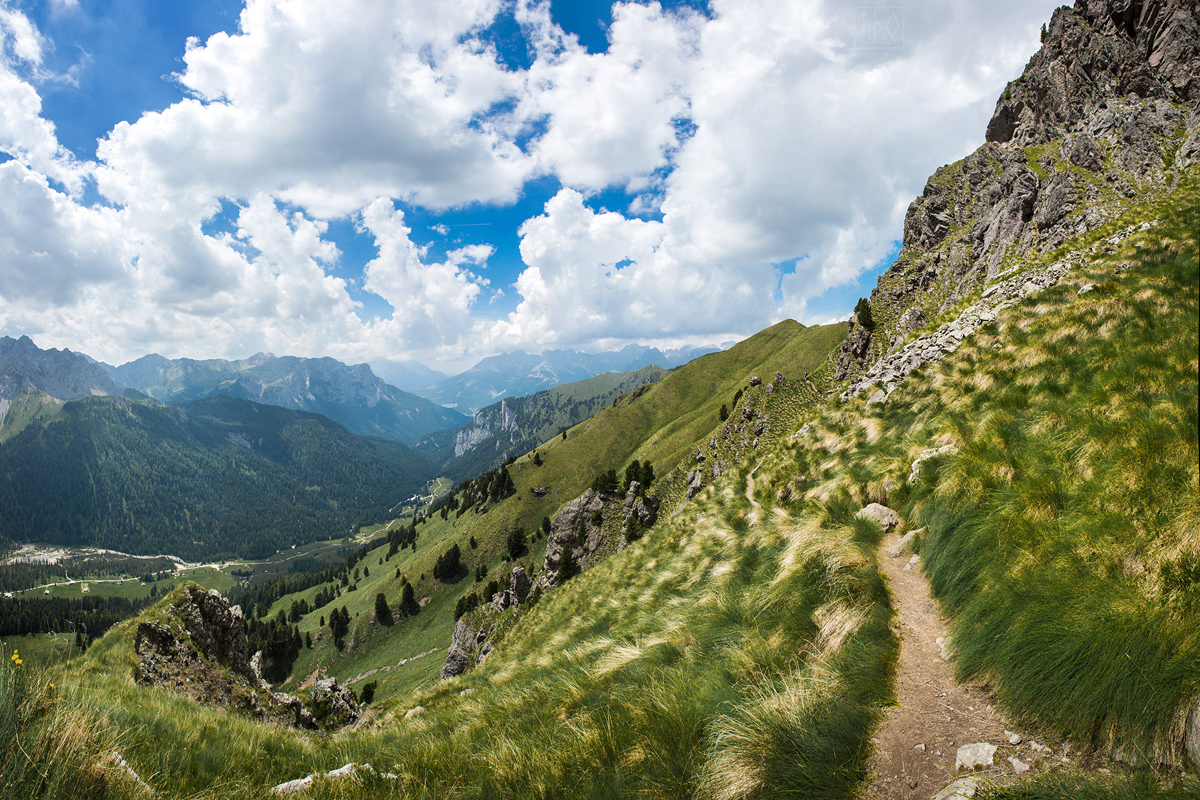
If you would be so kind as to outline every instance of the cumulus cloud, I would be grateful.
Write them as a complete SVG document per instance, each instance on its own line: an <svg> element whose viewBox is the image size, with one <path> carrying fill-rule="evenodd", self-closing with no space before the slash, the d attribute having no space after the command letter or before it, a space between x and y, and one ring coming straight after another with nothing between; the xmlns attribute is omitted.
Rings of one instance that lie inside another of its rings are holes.
<svg viewBox="0 0 1200 800"><path fill-rule="evenodd" d="M585 142L579 153L596 153L597 143L575 127L570 116L552 116L537 153L554 162L559 176L576 175L579 188L618 184L669 159L671 169L655 201L663 216L651 254L632 246L637 221L615 217L604 224L630 240L627 267L611 273L612 254L599 244L595 224L565 226L587 210L567 214L560 196L522 229L522 253L528 268L515 285L524 300L508 321L512 338L572 340L572 335L593 336L606 325L635 339L669 335L676 329L678 308L637 296L633 275L646 286L649 274L669 295L673 280L711 329L749 333L783 316L803 317L806 300L853 279L886 256L899 236L905 208L932 169L977 147L999 85L1016 74L1036 43L1036 23L1014 25L995 9L964 12L961 4L933 1L913 11L896 9L899 37L885 42L859 18L819 1L781 3L761 0L715 0L712 19L672 18L654 8L618 6L609 53L590 56L569 48L544 70L560 69L596 107L595 117L639 109L622 123L626 139L644 144L641 161L616 159L612 168L570 151L569 143ZM669 53L670 68L642 65L660 79L605 92L605 76L630 64L624 41L653 40L658 44L637 52ZM672 143L653 131L684 107L693 133ZM547 267L555 251L570 246L571 267ZM1042 19L1051 9L1048 3L1030 2L1024 10L1028 19ZM655 313L637 316L616 309L660 307ZM577 302L568 301L572 285L581 289ZM556 100L551 82L543 104ZM730 274L740 277L731 296Z"/></svg>
<svg viewBox="0 0 1200 800"><path fill-rule="evenodd" d="M545 122L546 130L532 148L542 171L557 175L565 184L580 189L595 189L642 180L667 163L668 155L679 143L675 121L686 118L688 107L686 98L688 74L693 61L702 18L696 13L667 14L657 5L621 4L614 6L609 48L603 54L591 54L571 37L564 37L552 23L545 5L524 9L522 15L539 54L527 75L529 87L520 112L529 118Z"/></svg>
<svg viewBox="0 0 1200 800"><path fill-rule="evenodd" d="M45 176L14 160L0 165L0 295L6 303L35 303L64 304L74 301L91 284L111 282L126 277L126 250L118 214L114 210L84 208L50 186Z"/></svg>
<svg viewBox="0 0 1200 800"><path fill-rule="evenodd" d="M0 151L56 181L74 195L81 190L88 165L79 164L71 153L59 145L53 124L42 117L42 100L31 80L54 80L58 77L45 72L42 67L45 42L39 31L20 10L10 8L7 2L0 2Z"/></svg>
<svg viewBox="0 0 1200 800"><path fill-rule="evenodd" d="M500 130L504 120L487 113L519 90L519 79L499 66L495 51L471 36L492 21L499 4L493 0L440 4L362 0L333 4L317 0L248 0L235 34L217 33L205 42L190 40L178 81L193 97L115 128L97 149L105 164L99 173L100 189L112 200L126 204L165 192L246 198L263 190L323 217L347 216L378 195L399 198L427 206L442 207L471 202L512 202L531 168L530 160Z"/></svg>
<svg viewBox="0 0 1200 800"><path fill-rule="evenodd" d="M445 345L458 345L461 337L474 327L472 308L488 281L468 268L482 269L494 250L488 245L474 245L450 251L441 263L424 263L425 250L413 243L402 212L387 198L379 198L364 208L359 217L359 227L373 235L379 255L366 265L364 287L387 300L394 310L390 318L376 322L375 332L385 340L410 348L429 351Z"/></svg>
<svg viewBox="0 0 1200 800"><path fill-rule="evenodd" d="M627 218L617 212L595 212L584 204L581 193L565 188L545 204L545 214L526 221L520 229L522 259L528 266L514 285L522 299L516 310L496 328L497 344L529 342L580 345L613 340L662 339L684 335L723 335L740 327L742 318L761 319L761 303L768 301L775 282L774 270L764 265L749 265L736 269L711 269L680 261L672 251L669 223Z"/></svg>
<svg viewBox="0 0 1200 800"><path fill-rule="evenodd" d="M362 359L403 354L427 359L480 357L502 349L724 339L749 334L784 316L804 317L806 301L876 265L898 238L905 208L932 169L977 147L997 94L1030 54L1054 3L1037 0L998 5L932 0L893 8L899 28L870 27L854 10L818 0L711 0L709 16L634 2L615 4L607 51L592 54L554 24L548 3L526 0L465 0L453 3L370 0L247 0L236 30L189 42L177 81L186 98L116 127L98 144L96 164L79 162L60 146L38 94L47 42L22 13L0 0L0 149L13 159L0 165L0 320L7 332L72 331L78 339L45 340L111 359L151 352L239 355L261 349ZM493 245L480 243L434 252L413 240L412 219L445 238L451 229L426 211L514 204L533 177L555 179L562 188L519 228L521 269L501 275ZM487 35L499 15L513 13L532 52L529 70L506 68ZM349 218L377 251L358 278L346 274L328 223ZM616 188L633 198L624 209L596 210L595 194ZM363 291L381 296L393 311L378 318L353 299ZM93 178L103 200L90 205L81 198Z"/></svg>

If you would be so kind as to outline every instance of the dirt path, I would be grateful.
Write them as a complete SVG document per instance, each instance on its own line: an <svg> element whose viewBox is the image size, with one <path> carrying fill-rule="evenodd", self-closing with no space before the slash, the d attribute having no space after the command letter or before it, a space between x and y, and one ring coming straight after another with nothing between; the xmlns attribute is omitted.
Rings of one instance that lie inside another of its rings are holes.
<svg viewBox="0 0 1200 800"><path fill-rule="evenodd" d="M761 465L760 461L747 475L746 479L747 485L746 492L746 496L751 506L751 510L747 515L747 520L750 525L755 525L759 520L761 509L761 505L754 499L755 487L754 474Z"/></svg>
<svg viewBox="0 0 1200 800"><path fill-rule="evenodd" d="M900 640L900 654L895 679L897 705L885 709L885 718L872 741L875 749L869 765L870 780L862 796L867 800L927 800L956 776L956 752L961 745L984 742L996 745L995 765L981 773L998 782L1016 773L1008 758L1012 756L1029 765L1038 754L1027 741L1013 746L1004 730L1015 730L992 706L982 688L954 683L951 664L942 658L938 637L948 636L944 620L921 572L920 562L906 552L899 558L888 557L887 550L899 540L896 534L888 535L877 554L880 566L887 576L897 614L893 624Z"/></svg>

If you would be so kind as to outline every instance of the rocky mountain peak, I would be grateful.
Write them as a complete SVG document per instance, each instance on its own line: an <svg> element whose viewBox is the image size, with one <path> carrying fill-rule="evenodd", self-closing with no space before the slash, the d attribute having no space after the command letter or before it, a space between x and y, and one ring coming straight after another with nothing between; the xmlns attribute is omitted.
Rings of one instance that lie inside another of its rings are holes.
<svg viewBox="0 0 1200 800"><path fill-rule="evenodd" d="M1200 32L1194 0L1078 0L1074 8L1062 7L1053 13L1040 50L1030 59L1021 77L1010 83L999 100L986 132L986 141L1036 147L1082 129L1094 109L1112 98L1160 99L1175 103L1193 103L1200 99L1200 75L1196 67L1200 54Z"/></svg>
<svg viewBox="0 0 1200 800"><path fill-rule="evenodd" d="M963 160L938 169L906 212L902 249L895 264L882 275L870 297L870 319L854 324L838 355L835 379L855 378L884 357L897 352L911 334L958 305L984 284L992 284L1023 264L1121 215L1130 205L1176 187L1184 171L1200 160L1200 15L1194 0L1078 0L1074 8L1058 8L1045 30L1042 46L999 99L982 146Z"/></svg>
<svg viewBox="0 0 1200 800"><path fill-rule="evenodd" d="M312 708L294 695L273 692L260 673L261 653L250 657L241 607L231 604L218 592L187 582L153 613L145 616L136 624L134 649L138 659L133 672L138 684L171 688L199 703L237 708L258 719L307 728L340 726L355 721L360 712L354 693L331 678L316 682L310 691Z"/></svg>
<svg viewBox="0 0 1200 800"><path fill-rule="evenodd" d="M36 390L62 401L97 395L111 395L120 394L116 384L101 365L86 356L67 349L41 349L27 335L16 339L5 337L0 338L0 400L7 400L25 391Z"/></svg>

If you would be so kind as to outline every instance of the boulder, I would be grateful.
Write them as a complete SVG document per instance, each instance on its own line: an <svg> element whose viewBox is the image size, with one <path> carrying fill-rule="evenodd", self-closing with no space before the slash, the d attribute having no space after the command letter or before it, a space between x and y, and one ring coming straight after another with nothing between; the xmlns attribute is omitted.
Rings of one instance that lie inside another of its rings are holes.
<svg viewBox="0 0 1200 800"><path fill-rule="evenodd" d="M463 674L471 665L471 652L474 647L476 639L476 632L465 620L460 618L457 623L452 635L452 640L448 650L446 661L440 672L440 676L443 680Z"/></svg>
<svg viewBox="0 0 1200 800"><path fill-rule="evenodd" d="M912 543L915 538L925 532L926 528L920 528L907 533L894 545L888 548L887 553L890 558L897 558L901 557L912 550Z"/></svg>
<svg viewBox="0 0 1200 800"><path fill-rule="evenodd" d="M985 742L962 745L957 749L955 769L975 771L993 766L997 746Z"/></svg>
<svg viewBox="0 0 1200 800"><path fill-rule="evenodd" d="M749 386L753 387L758 386L762 383L761 378L757 377L758 376L754 376L749 379Z"/></svg>
<svg viewBox="0 0 1200 800"><path fill-rule="evenodd" d="M952 445L946 445L941 447L928 449L921 452L911 465L911 470L908 479L909 484L915 483L920 479L921 465L926 461L932 458L944 455L957 453L957 449Z"/></svg>
<svg viewBox="0 0 1200 800"><path fill-rule="evenodd" d="M972 775L954 781L936 793L930 800L970 800L976 797L981 785L980 780Z"/></svg>
<svg viewBox="0 0 1200 800"><path fill-rule="evenodd" d="M1200 770L1200 699L1192 707L1186 726L1185 743L1185 755L1191 762L1193 769Z"/></svg>
<svg viewBox="0 0 1200 800"><path fill-rule="evenodd" d="M899 518L895 511L878 503L871 503L855 514L855 518L868 520L874 522L880 526L885 534L899 523Z"/></svg>
<svg viewBox="0 0 1200 800"><path fill-rule="evenodd" d="M311 690L313 717L325 727L340 727L355 722L359 716L359 705L352 689L339 684L336 678L331 677L316 681Z"/></svg>

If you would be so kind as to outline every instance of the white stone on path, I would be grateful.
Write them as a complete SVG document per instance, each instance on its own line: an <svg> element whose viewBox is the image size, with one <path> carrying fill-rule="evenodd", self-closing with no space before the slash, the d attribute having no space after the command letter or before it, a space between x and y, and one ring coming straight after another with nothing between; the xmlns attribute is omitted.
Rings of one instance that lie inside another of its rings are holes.
<svg viewBox="0 0 1200 800"><path fill-rule="evenodd" d="M993 764L997 746L984 742L963 745L958 748L956 755L956 769L975 770L988 767Z"/></svg>

